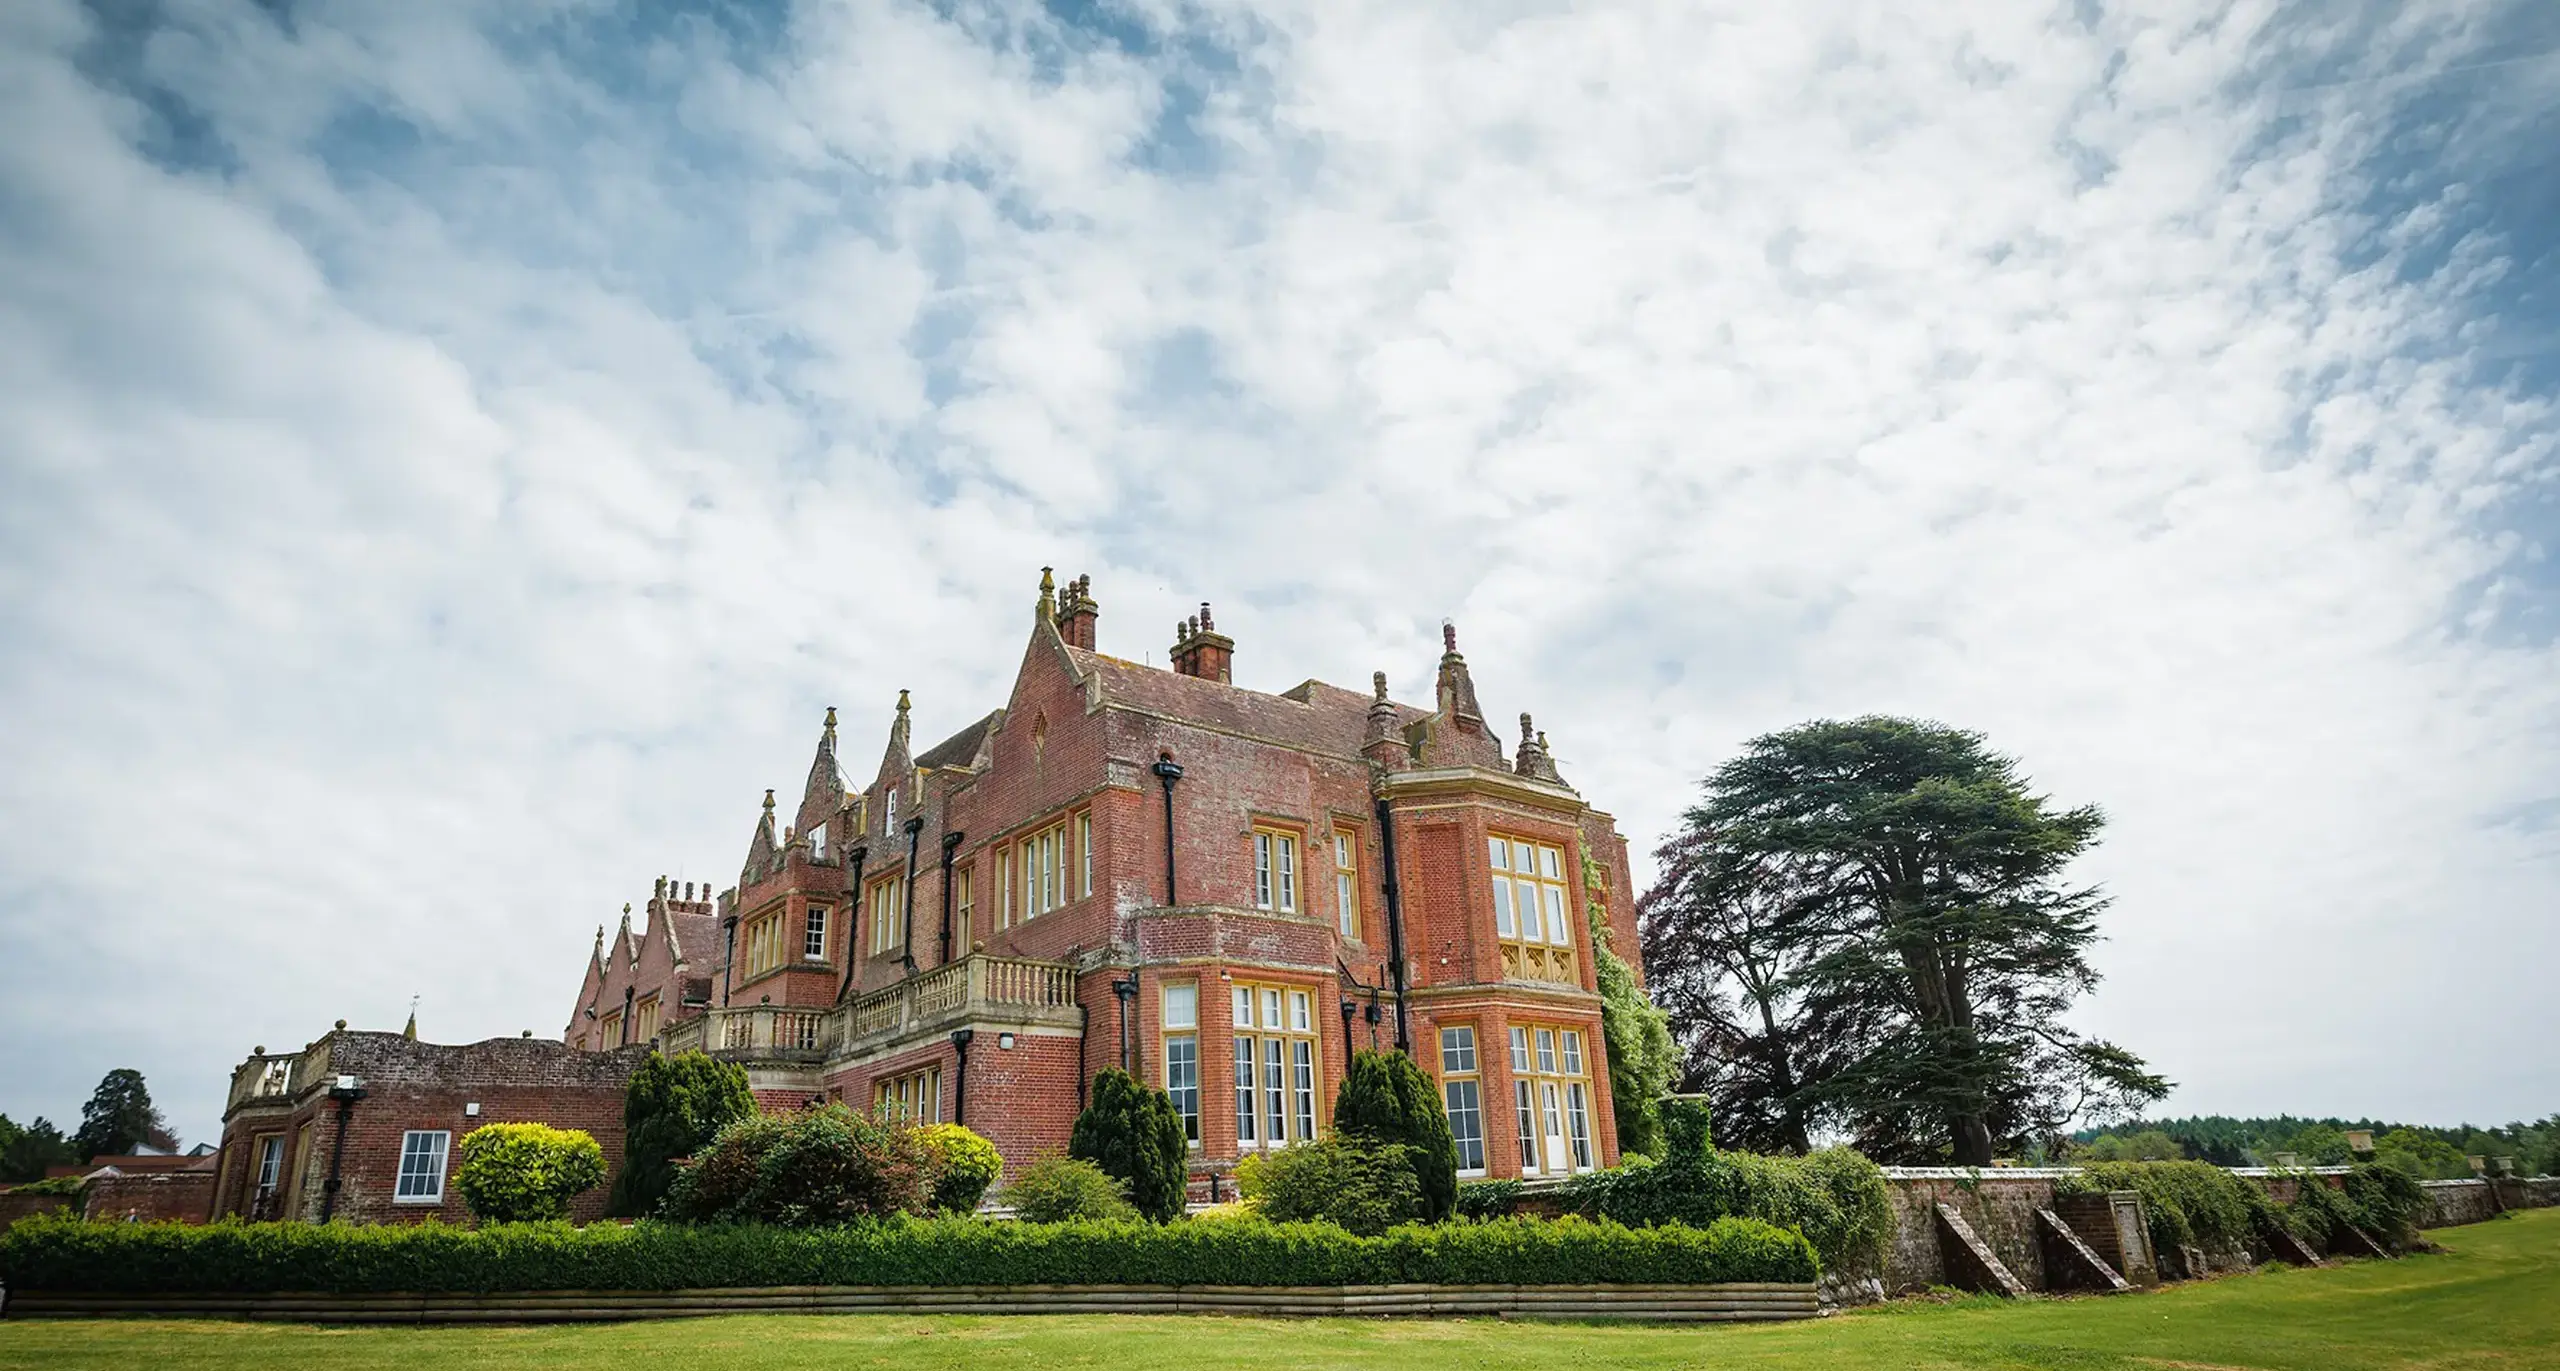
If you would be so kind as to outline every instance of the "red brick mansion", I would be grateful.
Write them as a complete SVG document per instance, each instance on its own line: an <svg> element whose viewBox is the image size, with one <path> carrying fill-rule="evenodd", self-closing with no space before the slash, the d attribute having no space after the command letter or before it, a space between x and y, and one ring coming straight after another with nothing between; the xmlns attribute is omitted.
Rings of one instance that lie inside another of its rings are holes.
<svg viewBox="0 0 2560 1371"><path fill-rule="evenodd" d="M1591 945L1595 907L1613 950L1633 963L1638 952L1625 840L1561 778L1525 714L1516 748L1496 736L1449 628L1429 709L1390 701L1382 672L1365 693L1310 680L1274 695L1232 683L1233 643L1203 610L1180 625L1167 670L1098 651L1098 607L1084 578L1056 590L1045 571L1019 669L1004 705L919 751L902 692L877 765L850 779L830 709L798 801L781 810L767 791L734 889L659 883L641 926L600 934L546 1074L584 1077L575 1060L610 1058L621 1080L645 1044L737 1060L769 1109L831 1098L969 1126L992 1139L1011 1165L1063 1147L1092 1076L1117 1064L1170 1091L1194 1143L1203 1190L1247 1152L1322 1136L1351 1049L1402 1045L1441 1081L1466 1175L1545 1176L1610 1165L1617 1153ZM254 1209L252 1163L283 1171L288 1159L248 1156L257 1139L226 1116L225 1212ZM244 1125L260 1113L259 1059L243 1066L232 1109ZM315 1142L331 1119L316 1082L294 1121ZM387 1101L370 1106L375 1129L395 1127ZM467 1123L400 1126L408 1138Z"/></svg>

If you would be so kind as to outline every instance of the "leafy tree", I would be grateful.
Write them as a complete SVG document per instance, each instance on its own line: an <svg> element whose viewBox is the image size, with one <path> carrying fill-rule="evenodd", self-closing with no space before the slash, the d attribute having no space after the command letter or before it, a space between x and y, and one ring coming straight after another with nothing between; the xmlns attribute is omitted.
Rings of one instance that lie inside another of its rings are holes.
<svg viewBox="0 0 2560 1371"><path fill-rule="evenodd" d="M641 1217L654 1212L676 1178L676 1159L691 1157L708 1144L726 1124L754 1113L756 1106L744 1068L695 1051L671 1057L655 1053L635 1071L626 1088L624 1161L608 1199L607 1212L618 1217Z"/></svg>
<svg viewBox="0 0 2560 1371"><path fill-rule="evenodd" d="M2398 1169L2414 1179L2462 1179L2474 1175L2465 1151L2439 1138L2428 1136L2408 1127L2400 1127L2385 1132L2375 1140L2375 1162Z"/></svg>
<svg viewBox="0 0 2560 1371"><path fill-rule="evenodd" d="M484 1125L463 1136L458 1146L455 1187L473 1214L484 1222L540 1222L566 1219L571 1198L603 1182L604 1162L600 1145L589 1133L531 1122L503 1122Z"/></svg>
<svg viewBox="0 0 2560 1371"><path fill-rule="evenodd" d="M1456 1200L1456 1151L1445 1108L1437 1087L1412 1059L1398 1052L1355 1051L1337 1095L1333 1124L1337 1135L1410 1148L1410 1161L1420 1185L1424 1218L1435 1223L1452 1215Z"/></svg>
<svg viewBox="0 0 2560 1371"><path fill-rule="evenodd" d="M1822 1091L1878 1032L1886 1010L1880 998L1855 988L1809 982L1804 975L1831 937L1817 898L1831 883L1824 865L1733 849L1694 827L1676 834L1656 852L1660 877L1638 904L1645 960L1654 998L1667 1010L1670 1034L1680 1046L1675 1088L1709 1101L1726 1142L1747 1151L1810 1153L1812 1131L1824 1118Z"/></svg>
<svg viewBox="0 0 2560 1371"><path fill-rule="evenodd" d="M29 1182L40 1180L50 1166L73 1164L81 1160L74 1147L57 1126L41 1115L23 1128L0 1115L0 1182Z"/></svg>
<svg viewBox="0 0 2560 1371"><path fill-rule="evenodd" d="M1068 1155L1091 1161L1126 1185L1129 1201L1149 1220L1163 1224L1181 1216L1188 1193L1188 1148L1181 1117L1167 1094L1116 1068L1106 1068L1095 1077L1088 1107L1074 1120Z"/></svg>
<svg viewBox="0 0 2560 1371"><path fill-rule="evenodd" d="M144 1141L163 1140L173 1148L176 1139L153 1104L141 1073L128 1067L108 1071L83 1109L83 1121L73 1140L82 1161L102 1155L126 1155Z"/></svg>
<svg viewBox="0 0 2560 1371"><path fill-rule="evenodd" d="M1602 1009L1602 1035L1607 1051L1613 1110L1620 1152L1658 1155L1664 1143L1657 1102L1669 1087L1677 1057L1665 1013L1646 998L1633 970L1615 951L1606 917L1607 875L1598 862L1586 856L1583 861L1584 887L1588 896L1587 921Z"/></svg>
<svg viewBox="0 0 2560 1371"><path fill-rule="evenodd" d="M1804 1004L1837 1010L1852 1031L1835 1071L1800 1088L1802 1113L1844 1127L1861 1150L1880 1159L1988 1164L1999 1151L2058 1136L2074 1117L2127 1113L2170 1088L2128 1050L2074 1033L2062 1020L2074 998L2098 980L2086 957L2107 900L2097 889L2066 884L2066 867L2096 842L2104 817L2094 806L2059 810L2028 790L2014 760L1991 751L1980 734L1928 722L1873 717L1811 723L1756 739L1712 776L1685 824L1736 879L1771 878L1791 885L1769 898L1775 912L1795 924L1778 987Z"/></svg>
<svg viewBox="0 0 2560 1371"><path fill-rule="evenodd" d="M2187 1159L2186 1150L2178 1140L2158 1129L2147 1129L2127 1135L2103 1134L2081 1146L2073 1160L2095 1162L2172 1161Z"/></svg>

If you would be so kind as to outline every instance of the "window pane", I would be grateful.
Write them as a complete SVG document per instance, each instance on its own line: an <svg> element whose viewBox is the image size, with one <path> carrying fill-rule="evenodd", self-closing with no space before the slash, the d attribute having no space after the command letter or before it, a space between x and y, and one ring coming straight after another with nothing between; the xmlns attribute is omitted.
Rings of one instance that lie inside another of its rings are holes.
<svg viewBox="0 0 2560 1371"><path fill-rule="evenodd" d="M1267 988L1262 991L1262 1009L1260 1026L1270 1029L1277 1030L1283 1026L1281 992L1275 988Z"/></svg>
<svg viewBox="0 0 2560 1371"><path fill-rule="evenodd" d="M1077 823L1077 850L1079 865L1079 877L1078 896L1089 896L1092 892L1092 856L1091 852L1092 834L1091 816L1087 814L1079 817Z"/></svg>
<svg viewBox="0 0 2560 1371"><path fill-rule="evenodd" d="M1267 1038L1262 1042L1263 1076L1265 1091L1265 1138L1275 1145L1287 1141L1285 1063L1281 1039Z"/></svg>
<svg viewBox="0 0 2560 1371"><path fill-rule="evenodd" d="M1294 1032L1311 1032L1310 1013L1310 996L1304 992L1291 992L1290 999L1291 1016L1289 1025Z"/></svg>
<svg viewBox="0 0 2560 1371"><path fill-rule="evenodd" d="M1589 1126L1584 1084L1577 1082L1568 1087L1567 1094L1569 1136L1576 1169L1590 1169L1593 1164Z"/></svg>
<svg viewBox="0 0 2560 1371"><path fill-rule="evenodd" d="M1560 879L1559 849L1541 846L1540 850L1541 874L1552 880Z"/></svg>
<svg viewBox="0 0 2560 1371"><path fill-rule="evenodd" d="M1236 1027L1249 1027L1253 1025L1253 993L1249 988L1237 987L1233 990L1232 1020Z"/></svg>
<svg viewBox="0 0 2560 1371"><path fill-rule="evenodd" d="M1551 943L1560 946L1570 945L1569 927L1564 910L1564 893L1561 886L1550 885L1544 887L1545 903L1548 916L1548 933Z"/></svg>
<svg viewBox="0 0 2560 1371"><path fill-rule="evenodd" d="M1527 1080L1515 1080L1515 1098L1517 1122L1517 1134L1523 1169L1536 1172L1538 1155L1536 1136L1537 1132L1532 1107L1532 1086Z"/></svg>
<svg viewBox="0 0 2560 1371"><path fill-rule="evenodd" d="M1253 1144L1257 1139L1255 1097L1256 1060L1254 1039L1240 1036L1235 1039L1235 1066L1234 1070L1237 1136L1241 1144ZM1249 998L1249 992L1238 991L1239 998Z"/></svg>
<svg viewBox="0 0 2560 1371"><path fill-rule="evenodd" d="M1532 844L1525 841L1514 843L1514 870L1523 876L1534 876L1538 870L1535 846Z"/></svg>
<svg viewBox="0 0 2560 1371"><path fill-rule="evenodd" d="M1292 912L1297 908L1295 866L1296 846L1294 838L1284 836L1277 840L1278 870L1275 881L1279 909Z"/></svg>
<svg viewBox="0 0 2560 1371"><path fill-rule="evenodd" d="M1489 849L1490 863L1494 870L1507 872L1510 868L1509 844L1506 840L1499 838L1489 839Z"/></svg>
<svg viewBox="0 0 2560 1371"><path fill-rule="evenodd" d="M1564 1071L1566 1075L1577 1076L1583 1075L1581 1035L1575 1031L1567 1030L1562 1034Z"/></svg>
<svg viewBox="0 0 2560 1371"><path fill-rule="evenodd" d="M1543 941L1542 923L1539 910L1538 887L1531 881L1523 879L1516 882L1516 909L1520 924L1520 936L1529 942Z"/></svg>
<svg viewBox="0 0 2560 1371"><path fill-rule="evenodd" d="M1343 937L1357 937L1357 911L1353 876L1347 872L1338 872L1336 877L1339 930Z"/></svg>
<svg viewBox="0 0 2560 1371"><path fill-rule="evenodd" d="M1511 901L1511 885L1509 879L1497 876L1492 885L1496 930L1501 937L1517 936Z"/></svg>
<svg viewBox="0 0 2560 1371"><path fill-rule="evenodd" d="M1444 1092L1453 1138L1455 1142L1459 1170L1480 1171L1485 1165L1477 1081L1469 1079L1451 1081L1446 1084Z"/></svg>
<svg viewBox="0 0 2560 1371"><path fill-rule="evenodd" d="M1190 1035L1178 1035L1166 1039L1166 1088L1177 1111L1182 1117L1187 1141L1195 1145L1200 1141L1199 1119L1197 1039Z"/></svg>
<svg viewBox="0 0 2560 1371"><path fill-rule="evenodd" d="M1542 1103L1546 1137L1562 1137L1564 1130L1557 1088L1551 1081L1540 1084L1540 1098ZM1551 1165L1563 1165L1562 1158L1550 1158Z"/></svg>
<svg viewBox="0 0 2560 1371"><path fill-rule="evenodd" d="M1195 983L1168 984L1164 989L1163 1026L1169 1029L1186 1029L1195 1027L1197 1020L1197 988Z"/></svg>
<svg viewBox="0 0 2560 1371"><path fill-rule="evenodd" d="M1509 1028L1511 1067L1514 1072L1526 1072L1529 1068L1528 1030L1522 1027Z"/></svg>
<svg viewBox="0 0 2560 1371"><path fill-rule="evenodd" d="M1536 1031L1537 1069L1541 1074L1555 1074L1557 1068L1554 1031L1549 1029L1541 1028Z"/></svg>
<svg viewBox="0 0 2560 1371"><path fill-rule="evenodd" d="M1270 908L1272 903L1272 868L1271 839L1269 835L1257 833L1254 838L1255 905L1260 908Z"/></svg>
<svg viewBox="0 0 2560 1371"><path fill-rule="evenodd" d="M1314 1073L1312 1061L1312 1042L1304 1038L1291 1042L1292 1058L1293 1115L1295 1130L1293 1136L1300 1141L1314 1138Z"/></svg>
<svg viewBox="0 0 2560 1371"><path fill-rule="evenodd" d="M1461 1026L1442 1029L1441 1040L1444 1073L1470 1073L1477 1069L1473 1027Z"/></svg>

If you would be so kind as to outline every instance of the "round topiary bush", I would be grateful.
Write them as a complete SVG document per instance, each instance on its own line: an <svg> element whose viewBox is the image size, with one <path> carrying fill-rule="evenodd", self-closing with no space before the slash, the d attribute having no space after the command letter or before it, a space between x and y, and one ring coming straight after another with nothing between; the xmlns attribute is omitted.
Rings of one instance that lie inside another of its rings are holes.
<svg viewBox="0 0 2560 1371"><path fill-rule="evenodd" d="M931 1203L935 1213L964 1214L974 1212L990 1186L1002 1172L1001 1153L990 1140L959 1124L936 1124L918 1130L932 1172Z"/></svg>
<svg viewBox="0 0 2560 1371"><path fill-rule="evenodd" d="M1167 1094L1116 1068L1107 1068L1095 1077L1088 1107L1073 1122L1069 1156L1091 1161L1125 1184L1128 1199L1142 1216L1161 1224L1181 1216L1187 1195L1188 1151L1181 1117Z"/></svg>
<svg viewBox="0 0 2560 1371"><path fill-rule="evenodd" d="M559 1129L540 1123L491 1123L466 1134L458 1144L455 1187L474 1216L484 1222L531 1222L565 1220L571 1198L603 1182L604 1164L600 1144L585 1131Z"/></svg>

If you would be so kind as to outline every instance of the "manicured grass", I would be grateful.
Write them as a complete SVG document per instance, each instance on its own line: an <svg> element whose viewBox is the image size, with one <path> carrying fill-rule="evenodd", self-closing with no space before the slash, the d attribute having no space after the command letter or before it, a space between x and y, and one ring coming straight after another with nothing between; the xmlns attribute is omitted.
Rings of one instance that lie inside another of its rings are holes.
<svg viewBox="0 0 2560 1371"><path fill-rule="evenodd" d="M1519 1323L1067 1316L1048 1318L740 1316L664 1323L530 1328L333 1328L189 1321L0 1321L0 1367L189 1367L292 1371L298 1368L613 1366L967 1368L1098 1367L1124 1371L1228 1365L1287 1367L1791 1367L1820 1368L2243 1367L2333 1371L2403 1367L2560 1368L2560 1210L2540 1210L2514 1219L2432 1233L2448 1252L2313 1271L2278 1270L2131 1296L2039 1300L2015 1305L1975 1298L1906 1304L1785 1326L1705 1327Z"/></svg>

